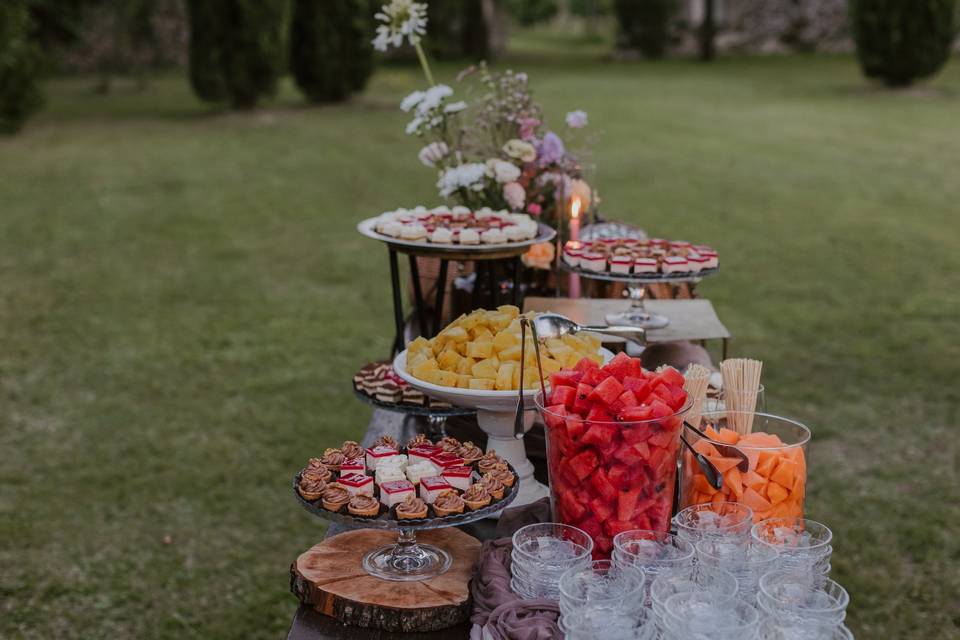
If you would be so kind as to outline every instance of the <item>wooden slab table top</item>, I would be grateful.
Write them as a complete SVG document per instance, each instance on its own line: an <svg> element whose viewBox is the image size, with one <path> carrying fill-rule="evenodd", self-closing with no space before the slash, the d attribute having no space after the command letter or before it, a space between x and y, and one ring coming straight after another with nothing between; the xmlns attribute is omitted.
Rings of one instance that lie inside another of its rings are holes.
<svg viewBox="0 0 960 640"><path fill-rule="evenodd" d="M426 633L393 633L366 628L347 626L305 605L300 605L295 614L287 638L294 640L464 640L469 637L470 623L465 623L445 630ZM425 419L409 417L399 413L379 409L374 411L361 443L366 447L383 434L390 435L402 444L427 428ZM484 435L475 424L475 418L453 418L448 421L448 433L462 440L471 440L483 448L486 444ZM535 430L528 433L528 452L537 469L537 475L543 480L546 474L545 458L542 454L542 434L538 435ZM496 522L492 520L482 520L462 526L461 530L480 540L485 540L494 537ZM348 529L336 523L331 523L325 537L329 537ZM291 508L296 508L292 501Z"/></svg>

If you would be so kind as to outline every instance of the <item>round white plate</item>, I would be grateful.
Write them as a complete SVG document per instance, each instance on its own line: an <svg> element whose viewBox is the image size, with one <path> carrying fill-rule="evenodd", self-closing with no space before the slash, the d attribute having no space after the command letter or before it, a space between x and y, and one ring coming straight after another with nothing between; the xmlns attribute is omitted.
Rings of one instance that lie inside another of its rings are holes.
<svg viewBox="0 0 960 640"><path fill-rule="evenodd" d="M398 247L409 247L439 252L474 253L491 253L521 247L527 247L532 245L551 241L556 235L556 231L542 222L538 224L539 230L537 236L533 239L495 244L488 244L466 245L454 243L449 244L433 243L425 240L413 241L394 238L377 232L375 228L376 217L362 220L357 226L357 230L364 236Z"/></svg>

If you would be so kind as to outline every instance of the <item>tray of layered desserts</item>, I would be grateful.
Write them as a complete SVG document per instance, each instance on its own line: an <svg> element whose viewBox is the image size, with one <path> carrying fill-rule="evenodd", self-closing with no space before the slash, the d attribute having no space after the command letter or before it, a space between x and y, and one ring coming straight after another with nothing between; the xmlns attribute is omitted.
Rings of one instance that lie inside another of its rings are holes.
<svg viewBox="0 0 960 640"><path fill-rule="evenodd" d="M449 437L433 442L423 434L419 435L402 447L390 436L382 436L368 449L351 440L336 448L328 448L320 458L311 458L293 480L293 489L301 505L315 515L354 526L387 529L426 529L453 526L487 517L503 509L515 499L519 486L519 479L513 467L493 451L485 453L476 445Z"/></svg>
<svg viewBox="0 0 960 640"><path fill-rule="evenodd" d="M562 252L562 264L565 269L590 278L631 282L662 282L696 280L719 271L718 252L706 245L695 245L686 241L670 241L662 239L618 238L603 238L591 241L567 241Z"/></svg>
<svg viewBox="0 0 960 640"><path fill-rule="evenodd" d="M395 372L392 362L372 362L363 366L353 377L353 386L355 394L363 401L376 407L413 415L436 417L445 417L474 415L475 409L458 407L428 396L421 391L413 387Z"/></svg>
<svg viewBox="0 0 960 640"><path fill-rule="evenodd" d="M495 211L489 208L480 208L475 211L463 206L440 206L429 209L420 205L411 209L400 208L360 222L357 228L363 235L400 247L426 248L440 252L492 252L550 241L555 235L555 230L524 213L512 213L505 210Z"/></svg>

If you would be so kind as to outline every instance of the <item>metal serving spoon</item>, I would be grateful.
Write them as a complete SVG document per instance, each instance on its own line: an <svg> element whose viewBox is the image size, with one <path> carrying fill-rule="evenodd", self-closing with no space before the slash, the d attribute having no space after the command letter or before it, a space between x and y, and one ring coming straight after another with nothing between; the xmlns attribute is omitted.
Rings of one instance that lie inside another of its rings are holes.
<svg viewBox="0 0 960 640"><path fill-rule="evenodd" d="M580 325L566 317L555 313L543 313L536 316L533 321L533 326L539 336L545 339L550 338L558 338L564 335L570 334L574 335L582 331L586 331L619 337L641 345L645 345L645 330L641 327L626 325Z"/></svg>
<svg viewBox="0 0 960 640"><path fill-rule="evenodd" d="M745 473L749 470L749 458L742 450L735 446L717 442L711 439L710 442L723 457L735 458L739 459L737 466L738 470ZM708 438L703 432L685 420L684 421L684 426L692 430L703 438ZM698 455L689 444L687 445L695 455Z"/></svg>
<svg viewBox="0 0 960 640"><path fill-rule="evenodd" d="M697 462L703 472L708 482L714 489L719 490L722 488L723 478L719 471L707 457L695 450L683 434L681 434L680 438L683 445L687 447Z"/></svg>

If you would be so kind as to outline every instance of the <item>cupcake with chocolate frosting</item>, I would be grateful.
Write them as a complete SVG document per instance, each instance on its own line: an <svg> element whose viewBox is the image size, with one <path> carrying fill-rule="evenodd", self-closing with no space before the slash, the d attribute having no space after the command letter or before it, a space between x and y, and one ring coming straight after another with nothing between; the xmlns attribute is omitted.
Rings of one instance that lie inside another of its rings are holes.
<svg viewBox="0 0 960 640"><path fill-rule="evenodd" d="M509 469L505 463L501 463L485 474L496 478L506 487L512 487L515 480L515 476Z"/></svg>
<svg viewBox="0 0 960 640"><path fill-rule="evenodd" d="M346 460L352 460L363 457L365 455L365 451L361 445L355 441L345 441L341 447L340 450Z"/></svg>
<svg viewBox="0 0 960 640"><path fill-rule="evenodd" d="M480 483L494 499L500 500L504 497L505 488L502 482L497 478L489 474L485 474L481 479Z"/></svg>
<svg viewBox="0 0 960 640"><path fill-rule="evenodd" d="M497 465L501 464L505 462L501 457L497 455L495 451L491 450L481 457L477 464L478 469L481 474L484 474L495 469Z"/></svg>
<svg viewBox="0 0 960 640"><path fill-rule="evenodd" d="M434 510L439 517L443 517L455 514L463 513L465 506L465 501L453 490L448 490L437 495L433 503Z"/></svg>
<svg viewBox="0 0 960 640"><path fill-rule="evenodd" d="M325 468L325 466L320 458L311 457L308 462L304 469L306 470L320 468L322 467Z"/></svg>
<svg viewBox="0 0 960 640"><path fill-rule="evenodd" d="M320 461L329 469L333 471L339 471L341 465L346 458L340 449L328 448L325 451Z"/></svg>
<svg viewBox="0 0 960 640"><path fill-rule="evenodd" d="M428 509L426 502L414 495L409 495L405 500L396 506L396 512L398 519L421 519L427 517Z"/></svg>
<svg viewBox="0 0 960 640"><path fill-rule="evenodd" d="M461 497L468 508L472 511L482 508L490 504L492 499L485 487L479 483L475 483L468 488Z"/></svg>
<svg viewBox="0 0 960 640"><path fill-rule="evenodd" d="M378 446L386 446L395 449L399 449L398 443L391 435L384 434L375 441L372 446L374 448Z"/></svg>
<svg viewBox="0 0 960 640"><path fill-rule="evenodd" d="M408 449L418 446L423 445L429 445L433 443L422 433L418 433L414 438L409 441L406 445Z"/></svg>
<svg viewBox="0 0 960 640"><path fill-rule="evenodd" d="M375 516L379 513L380 503L377 499L371 496L363 495L357 495L352 497L348 503L348 511L351 515L369 517Z"/></svg>
<svg viewBox="0 0 960 640"><path fill-rule="evenodd" d="M325 509L332 511L338 511L351 500L351 494L347 489L339 485L336 484L327 486L322 495L322 504Z"/></svg>
<svg viewBox="0 0 960 640"><path fill-rule="evenodd" d="M325 482L329 482L332 477L332 472L325 465L321 464L314 467L307 466L302 472L300 477L305 478L309 478L319 480Z"/></svg>
<svg viewBox="0 0 960 640"><path fill-rule="evenodd" d="M456 453L459 449L461 447L461 443L455 438L448 436L444 436L438 444L444 452L451 453Z"/></svg>
<svg viewBox="0 0 960 640"><path fill-rule="evenodd" d="M483 452L478 446L471 442L467 441L456 451L457 455L464 459L464 463L468 465L478 462L483 456Z"/></svg>
<svg viewBox="0 0 960 640"><path fill-rule="evenodd" d="M303 475L298 484L298 491L303 498L309 501L314 501L320 498L323 494L327 487L326 482L318 478Z"/></svg>

